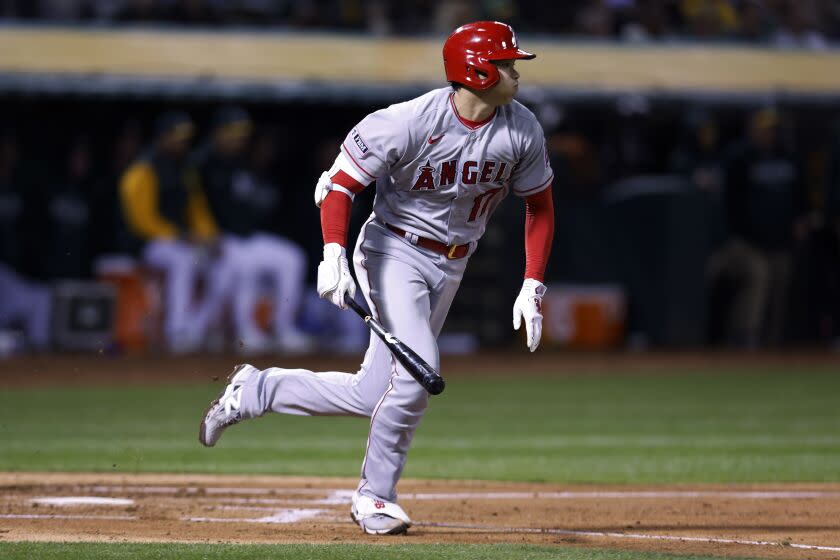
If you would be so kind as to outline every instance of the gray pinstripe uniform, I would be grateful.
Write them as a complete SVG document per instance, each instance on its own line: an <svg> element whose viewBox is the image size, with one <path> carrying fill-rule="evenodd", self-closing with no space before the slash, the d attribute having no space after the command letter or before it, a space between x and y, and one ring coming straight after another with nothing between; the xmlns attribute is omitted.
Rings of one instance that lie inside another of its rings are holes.
<svg viewBox="0 0 840 560"><path fill-rule="evenodd" d="M357 241L353 261L359 286L376 318L392 333L418 352L432 367L439 368L440 362L436 341L462 277L469 255L474 251L492 212L509 192L526 197L550 186L553 175L547 159L543 131L532 113L516 101L498 108L489 121L475 127L458 116L448 87L367 115L347 136L341 148L349 167L345 171L364 184L377 180L374 208ZM427 407L429 394L403 369L377 337L373 336L358 373L317 372L301 369L269 368L250 378L243 390L240 409L244 419L270 412L304 415L345 415L371 417L370 430L361 473L360 492L374 498L396 502L396 489L413 435ZM469 244L468 255L456 260L416 244L419 236L450 245ZM406 232L398 236L387 224Z"/></svg>

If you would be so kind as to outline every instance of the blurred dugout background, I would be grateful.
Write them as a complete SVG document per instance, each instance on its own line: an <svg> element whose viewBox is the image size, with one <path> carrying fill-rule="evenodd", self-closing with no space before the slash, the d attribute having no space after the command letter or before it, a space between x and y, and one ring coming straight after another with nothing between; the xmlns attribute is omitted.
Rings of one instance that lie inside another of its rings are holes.
<svg viewBox="0 0 840 560"><path fill-rule="evenodd" d="M522 66L521 98L542 120L555 173L556 237L549 271L545 345L571 348L840 347L840 2L829 0L598 0L561 2L513 1L48 0L0 2L0 355L58 350L129 352L228 350L246 352L361 351L367 339L360 322L316 300L313 281L322 246L318 213L311 200L315 179L330 165L347 130L369 111L444 85L440 49L445 35L461 23L486 17L510 22L538 59ZM244 151L217 162L219 185L200 185L221 232L202 239L182 236L196 251L190 310L207 302L221 273L217 263L237 246L218 241L262 236L294 246L306 263L302 275L267 272L257 280L256 296L243 303L237 298L241 277L223 289L207 326L186 342L166 329L172 306L166 291L166 272L143 252L150 239L135 236L121 185L133 163L156 150L186 114L194 125L174 161L179 174L201 163L226 126L247 121ZM444 352L511 344L510 308L521 280L523 212L520 201L509 199L497 212L472 262L441 341ZM369 212L372 188L354 203L354 233ZM293 301L277 301L276 282L302 284ZM264 337L244 340L241 305ZM280 307L292 322L281 327Z"/></svg>

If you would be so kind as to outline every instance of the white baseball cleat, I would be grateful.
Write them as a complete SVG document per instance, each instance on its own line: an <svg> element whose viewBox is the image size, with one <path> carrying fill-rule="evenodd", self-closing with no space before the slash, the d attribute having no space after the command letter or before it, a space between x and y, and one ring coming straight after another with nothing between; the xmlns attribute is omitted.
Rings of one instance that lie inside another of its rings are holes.
<svg viewBox="0 0 840 560"><path fill-rule="evenodd" d="M240 408L241 391L244 383L251 374L257 371L254 367L248 364L243 364L235 367L233 371L227 378L228 383L220 394L207 408L201 422L199 432L199 440L204 446L211 447L215 445L225 429L241 421Z"/></svg>
<svg viewBox="0 0 840 560"><path fill-rule="evenodd" d="M368 497L355 492L352 499L351 517L365 533L377 535L394 535L406 533L412 522L404 510L398 504Z"/></svg>

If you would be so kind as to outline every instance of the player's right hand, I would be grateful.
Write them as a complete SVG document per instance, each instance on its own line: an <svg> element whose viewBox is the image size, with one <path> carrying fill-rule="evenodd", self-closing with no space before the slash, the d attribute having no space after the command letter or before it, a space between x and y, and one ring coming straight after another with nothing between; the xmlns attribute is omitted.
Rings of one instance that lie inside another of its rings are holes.
<svg viewBox="0 0 840 560"><path fill-rule="evenodd" d="M349 269L345 248L337 243L328 243L324 246L323 261L318 265L317 290L320 297L328 300L341 309L347 309L344 300L344 294L348 293L351 298L355 297L356 286Z"/></svg>

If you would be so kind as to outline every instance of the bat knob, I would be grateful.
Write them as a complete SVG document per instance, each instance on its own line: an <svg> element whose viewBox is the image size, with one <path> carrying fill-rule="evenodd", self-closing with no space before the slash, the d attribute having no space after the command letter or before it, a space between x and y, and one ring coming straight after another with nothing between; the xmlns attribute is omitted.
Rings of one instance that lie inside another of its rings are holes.
<svg viewBox="0 0 840 560"><path fill-rule="evenodd" d="M439 376L435 376L428 384L427 391L432 395L438 395L444 391L445 387L445 382L443 378Z"/></svg>

